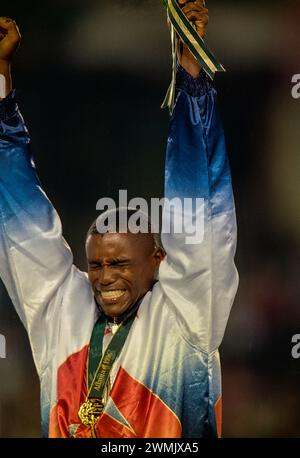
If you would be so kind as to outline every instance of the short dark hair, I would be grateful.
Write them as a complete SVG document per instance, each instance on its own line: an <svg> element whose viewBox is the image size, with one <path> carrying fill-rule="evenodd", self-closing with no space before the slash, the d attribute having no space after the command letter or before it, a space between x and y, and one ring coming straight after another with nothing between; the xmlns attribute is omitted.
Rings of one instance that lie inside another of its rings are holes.
<svg viewBox="0 0 300 458"><path fill-rule="evenodd" d="M152 237L155 248L159 248L164 250L161 240L160 233L154 228L150 217L145 213L139 210L126 207L119 207L119 208L107 210L100 214L93 222L89 228L87 233L86 240L89 236L96 235L103 235L103 233L98 231L97 224L99 218L101 218L104 222L111 214L115 214L115 225L114 230L107 229L106 233L110 233L119 232L120 228L120 215L126 211L127 221L127 231L131 232L128 224L130 217L139 212L140 217L147 226L147 233ZM141 231L140 233L146 233Z"/></svg>

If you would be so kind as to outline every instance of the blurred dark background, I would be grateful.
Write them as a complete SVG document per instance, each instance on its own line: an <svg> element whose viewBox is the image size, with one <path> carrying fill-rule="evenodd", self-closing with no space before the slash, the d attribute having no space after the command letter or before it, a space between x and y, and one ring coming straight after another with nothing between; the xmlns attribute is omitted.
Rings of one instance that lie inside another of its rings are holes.
<svg viewBox="0 0 300 458"><path fill-rule="evenodd" d="M300 435L300 361L291 357L291 337L300 331L300 207L299 203L300 185L300 101L291 97L292 76L300 72L300 2L295 0L249 1L209 0L210 22L207 41L228 71L215 79L225 130L233 177L239 232L236 262L240 275L240 285L221 349L223 369L224 427L223 436L228 437L293 437ZM97 215L95 208L98 199L105 196L118 197L118 189L127 189L129 197L161 197L163 193L163 171L168 115L159 108L170 80L171 65L169 36L160 0L69 0L21 1L1 1L1 14L15 18L22 32L23 40L13 65L14 82L21 110L31 133L36 163L43 186L62 218L65 237L73 249L76 265L85 270L84 240L87 227ZM0 359L0 437L40 437L38 379L33 364L27 336L15 313L2 285L0 291L0 333L6 336L7 359Z"/></svg>

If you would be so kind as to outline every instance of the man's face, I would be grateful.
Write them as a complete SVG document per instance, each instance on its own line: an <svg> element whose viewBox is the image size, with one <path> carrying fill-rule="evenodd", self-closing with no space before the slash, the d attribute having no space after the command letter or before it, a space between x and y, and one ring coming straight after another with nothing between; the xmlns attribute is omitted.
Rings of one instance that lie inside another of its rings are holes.
<svg viewBox="0 0 300 458"><path fill-rule="evenodd" d="M163 257L163 253L161 249L154 247L154 243L152 237L147 234L115 233L108 233L103 235L92 235L88 237L86 245L86 251L88 266L88 276L97 302L101 307L106 315L113 317L121 315L128 310L152 287L159 264Z"/></svg>

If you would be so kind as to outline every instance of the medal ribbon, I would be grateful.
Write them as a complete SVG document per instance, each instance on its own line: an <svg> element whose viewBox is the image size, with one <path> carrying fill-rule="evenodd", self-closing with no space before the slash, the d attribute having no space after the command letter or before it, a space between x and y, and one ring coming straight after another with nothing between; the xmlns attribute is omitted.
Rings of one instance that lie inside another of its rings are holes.
<svg viewBox="0 0 300 458"><path fill-rule="evenodd" d="M224 72L225 70L223 66L218 61L206 45L203 39L199 36L193 23L189 21L178 4L177 0L162 0L167 12L168 21L170 25L172 49L172 80L161 108L169 107L171 111L173 110L175 95L176 75L177 53L179 39L183 41L186 44L190 51L206 73L213 80L216 71Z"/></svg>
<svg viewBox="0 0 300 458"><path fill-rule="evenodd" d="M138 310L139 302L130 312L122 323L121 323L119 328L112 338L102 358L102 345L106 323L106 318L104 314L101 315L94 327L90 343L88 370L88 398L102 398L103 393L113 364L120 353L122 349Z"/></svg>

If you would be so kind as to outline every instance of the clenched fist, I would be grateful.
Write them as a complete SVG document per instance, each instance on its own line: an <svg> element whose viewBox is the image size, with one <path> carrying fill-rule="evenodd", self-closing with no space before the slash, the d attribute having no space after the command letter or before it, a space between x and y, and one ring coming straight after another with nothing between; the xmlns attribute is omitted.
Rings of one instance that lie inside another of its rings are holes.
<svg viewBox="0 0 300 458"><path fill-rule="evenodd" d="M4 17L0 17L0 61L10 61L14 53L17 48L21 38L19 30L16 24L12 19Z"/></svg>
<svg viewBox="0 0 300 458"><path fill-rule="evenodd" d="M180 5L182 10L190 22L194 23L197 31L201 38L204 38L207 24L209 19L208 10L205 6L205 0L197 0L193 1L189 0L178 0L179 5Z"/></svg>
<svg viewBox="0 0 300 458"><path fill-rule="evenodd" d="M196 27L197 32L201 38L204 38L209 18L208 14L208 10L205 6L205 0L197 0L193 1L187 0L178 0L179 5L186 16ZM199 64L194 57L190 52L186 45L182 43L181 47L180 58L180 63L193 77L197 77L201 69Z"/></svg>
<svg viewBox="0 0 300 458"><path fill-rule="evenodd" d="M10 69L10 64L12 57L18 46L20 41L21 37L19 30L16 24L12 19L5 17L0 17L0 68L1 88L0 99L3 98L9 94L12 88Z"/></svg>

